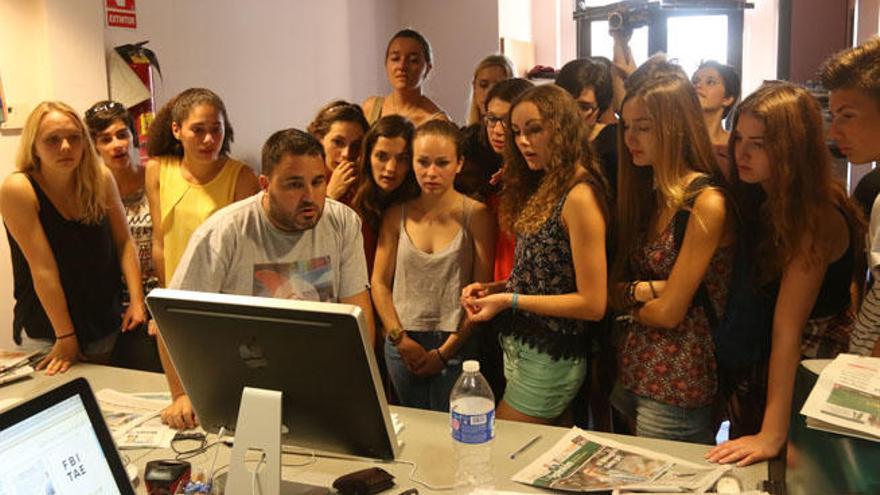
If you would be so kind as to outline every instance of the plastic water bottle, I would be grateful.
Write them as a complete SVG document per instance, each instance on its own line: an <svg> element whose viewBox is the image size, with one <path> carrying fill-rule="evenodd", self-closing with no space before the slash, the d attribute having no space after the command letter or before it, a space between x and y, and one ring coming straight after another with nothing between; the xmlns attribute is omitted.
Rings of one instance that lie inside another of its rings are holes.
<svg viewBox="0 0 880 495"><path fill-rule="evenodd" d="M491 445L494 437L495 417L495 405L494 396L488 383L480 372L479 362L474 359L463 362L463 371L453 388L450 397L450 409L452 436L456 461L456 486L471 488L490 488L493 483L491 464Z"/></svg>

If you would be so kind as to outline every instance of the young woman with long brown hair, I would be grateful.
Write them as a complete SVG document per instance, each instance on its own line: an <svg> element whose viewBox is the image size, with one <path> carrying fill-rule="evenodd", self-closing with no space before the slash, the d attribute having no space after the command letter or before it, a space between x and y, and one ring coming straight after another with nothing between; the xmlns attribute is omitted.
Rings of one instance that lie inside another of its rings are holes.
<svg viewBox="0 0 880 495"><path fill-rule="evenodd" d="M766 399L760 430L753 435L743 436L714 448L706 457L713 461L745 465L778 455L787 438L796 367L802 358L831 358L847 349L853 318L850 308L850 287L853 280L854 255L861 253L864 228L860 214L847 197L844 187L832 177L831 158L825 142L821 112L817 101L804 89L785 82L766 83L738 106L734 120L734 134L731 144L732 163L743 186L741 208L745 216L745 225L754 227L757 282L775 298Z"/></svg>
<svg viewBox="0 0 880 495"><path fill-rule="evenodd" d="M719 185L720 176L694 88L685 78L667 70L665 75L650 76L628 92L624 100L620 130L621 151L618 190L618 241L611 290L619 308L628 312L628 321L618 351L618 381L612 394L612 405L631 422L636 435L710 444L713 438L712 405L717 388L715 356L708 314L696 297L699 290L718 316L723 314L733 257L734 228L726 197ZM686 221L680 212L689 211Z"/></svg>
<svg viewBox="0 0 880 495"><path fill-rule="evenodd" d="M364 138L361 161L358 171L357 188L351 207L361 216L365 251L369 275L371 274L375 256L382 219L386 210L391 206L418 196L419 189L412 166L412 144L415 128L410 121L399 115L390 115L381 118L372 126Z"/></svg>
<svg viewBox="0 0 880 495"><path fill-rule="evenodd" d="M321 141L325 151L325 164L327 171L327 196L349 205L357 188L358 170L357 164L361 150L363 138L369 127L360 106L341 100L335 100L322 107L308 127L308 132Z"/></svg>
<svg viewBox="0 0 880 495"><path fill-rule="evenodd" d="M573 98L556 85L544 85L527 90L512 101L507 123L504 182L500 206L500 223L517 237L514 265L509 279L489 284L475 283L462 290L462 301L472 320L479 322L492 320L501 333L507 387L496 411L499 418L538 423L556 423L568 408L586 376L589 332L586 321L600 321L606 312L606 282L605 235L607 217L604 182L593 164L586 142L584 125Z"/></svg>

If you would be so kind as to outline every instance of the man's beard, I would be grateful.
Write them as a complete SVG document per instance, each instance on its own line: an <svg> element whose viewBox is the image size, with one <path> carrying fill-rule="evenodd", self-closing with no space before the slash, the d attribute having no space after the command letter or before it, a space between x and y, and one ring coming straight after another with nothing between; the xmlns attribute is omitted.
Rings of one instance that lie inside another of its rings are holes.
<svg viewBox="0 0 880 495"><path fill-rule="evenodd" d="M312 202L306 204L302 204L294 212L287 212L280 203L273 195L269 194L269 206L268 215L277 228L285 231L294 232L308 230L314 227L320 219L322 214L322 210L317 203ZM300 212L301 207L315 207L316 213L312 220L296 219Z"/></svg>

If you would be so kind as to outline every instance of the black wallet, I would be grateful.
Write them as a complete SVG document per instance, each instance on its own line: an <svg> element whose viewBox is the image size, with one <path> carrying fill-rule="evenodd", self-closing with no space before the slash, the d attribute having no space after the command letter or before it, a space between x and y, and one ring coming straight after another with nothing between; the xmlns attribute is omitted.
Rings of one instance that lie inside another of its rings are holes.
<svg viewBox="0 0 880 495"><path fill-rule="evenodd" d="M368 495L380 492L394 486L394 477L386 471L378 467L374 467L350 473L336 479L332 486L343 495Z"/></svg>

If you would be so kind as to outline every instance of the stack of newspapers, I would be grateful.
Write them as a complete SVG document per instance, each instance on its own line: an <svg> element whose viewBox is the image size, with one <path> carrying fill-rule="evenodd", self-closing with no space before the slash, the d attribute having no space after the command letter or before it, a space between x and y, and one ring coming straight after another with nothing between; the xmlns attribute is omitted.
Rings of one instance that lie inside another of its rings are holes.
<svg viewBox="0 0 880 495"><path fill-rule="evenodd" d="M880 358L866 357L842 353L822 370L817 382L801 410L801 414L806 415L806 424L810 428L856 437L880 443Z"/></svg>
<svg viewBox="0 0 880 495"><path fill-rule="evenodd" d="M36 351L4 350L0 349L0 385L19 380L29 376L34 372L33 364L39 359L44 351Z"/></svg>
<svg viewBox="0 0 880 495"><path fill-rule="evenodd" d="M710 489L731 467L689 462L666 454L622 443L577 428L573 428L550 449L512 477L513 481L544 488L577 492L590 492L618 490L661 493L670 492L702 493Z"/></svg>

